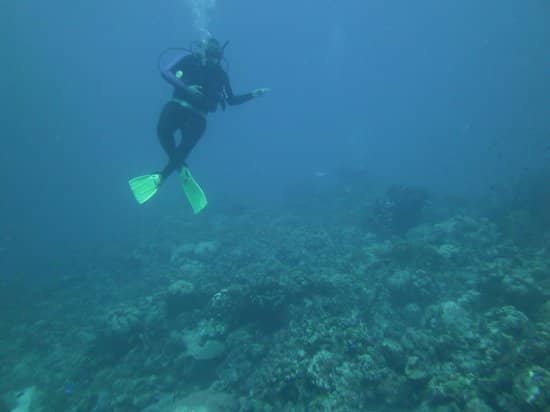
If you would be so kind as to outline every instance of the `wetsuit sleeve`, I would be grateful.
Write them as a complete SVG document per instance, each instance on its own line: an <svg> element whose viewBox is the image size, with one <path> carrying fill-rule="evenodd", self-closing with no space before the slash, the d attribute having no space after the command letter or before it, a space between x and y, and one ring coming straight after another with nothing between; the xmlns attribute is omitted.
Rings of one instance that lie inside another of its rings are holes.
<svg viewBox="0 0 550 412"><path fill-rule="evenodd" d="M246 102L250 100L254 97L252 93L248 93L240 95L234 95L228 76L225 72L225 79L224 86L226 97L226 102L230 105L238 105Z"/></svg>
<svg viewBox="0 0 550 412"><path fill-rule="evenodd" d="M188 55L180 56L179 57L171 63L164 67L163 67L161 72L162 76L167 82L175 87L184 89L187 87L185 83L175 75L179 71L185 72L185 66L187 66L190 60L191 56Z"/></svg>

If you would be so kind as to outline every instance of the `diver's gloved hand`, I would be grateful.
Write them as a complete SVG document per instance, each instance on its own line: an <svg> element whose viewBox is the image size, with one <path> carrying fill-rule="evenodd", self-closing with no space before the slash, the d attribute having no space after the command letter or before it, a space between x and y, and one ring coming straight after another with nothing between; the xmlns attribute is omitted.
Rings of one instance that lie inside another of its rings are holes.
<svg viewBox="0 0 550 412"><path fill-rule="evenodd" d="M258 97L262 96L266 93L270 91L270 89L268 88L259 88L252 91L253 98L254 97Z"/></svg>
<svg viewBox="0 0 550 412"><path fill-rule="evenodd" d="M187 93L194 97L199 97L203 96L202 87L203 86L197 85L191 85L186 88Z"/></svg>

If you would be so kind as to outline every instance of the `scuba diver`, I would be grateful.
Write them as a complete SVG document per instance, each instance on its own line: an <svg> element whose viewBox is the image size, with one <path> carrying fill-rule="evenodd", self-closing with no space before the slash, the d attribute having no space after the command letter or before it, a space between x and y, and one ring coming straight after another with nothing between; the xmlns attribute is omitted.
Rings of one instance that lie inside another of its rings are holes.
<svg viewBox="0 0 550 412"><path fill-rule="evenodd" d="M265 94L270 89L264 88L256 89L249 93L240 95L234 95L226 70L221 65L228 42L222 45L214 38L210 38L200 43L200 52L192 50L161 69L162 77L174 87L172 98L165 105L160 115L157 128L157 134L161 145L168 156L168 162L162 171L149 175L139 176L129 180L130 187L138 203L143 204L153 196L164 181L175 171L179 171L184 192L192 207L194 213L199 213L207 204L206 196L192 176L186 163L187 157L205 132L207 113L216 112L218 105L225 111L226 105L238 105ZM180 144L176 144L175 133L179 130L181 134Z"/></svg>

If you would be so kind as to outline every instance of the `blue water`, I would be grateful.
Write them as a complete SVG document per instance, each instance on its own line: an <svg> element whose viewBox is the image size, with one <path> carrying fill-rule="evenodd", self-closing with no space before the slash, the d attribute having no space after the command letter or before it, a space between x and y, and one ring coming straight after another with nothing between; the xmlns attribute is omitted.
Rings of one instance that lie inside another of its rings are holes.
<svg viewBox="0 0 550 412"><path fill-rule="evenodd" d="M37 324L42 305L54 305L48 321L68 322L62 315L79 307L71 296L88 303L89 310L144 300L176 280L169 274L185 263L170 259L178 245L215 241L216 252L204 261L190 253L188 260L201 262L215 288L197 285L201 276L190 281L204 294L242 283L231 278L224 282L223 273L253 276L241 267L257 260L257 272L281 271L280 276L326 258L326 253L307 260L284 248L304 235L322 251L328 242L317 225L331 225L333 247L327 249L349 262L342 266L329 259L314 270L339 271L370 264L357 243L370 242L368 234L378 228L379 244L407 236L405 231L369 226L365 214L390 185L419 188L431 194L422 221L405 222L406 230L424 223L435 233L435 225L464 214L494 224L501 237L480 246L489 249L492 242L512 261L540 255L540 267L547 268L549 242L550 80L550 5L544 0L520 1L330 1L172 0L149 2L4 0L0 6L2 58L2 149L0 153L0 175L4 184L0 204L0 292L3 296L4 355L17 337L48 332ZM193 217L174 175L151 201L139 207L127 185L128 178L161 169L167 160L155 136L158 117L172 90L159 74L157 59L167 47L186 47L209 34L230 43L226 50L229 76L235 93L245 93L262 86L272 89L265 96L209 116L206 133L188 159L191 170L209 197L208 210ZM90 388L60 373L58 394L78 401L56 403L66 410L139 410L191 392L174 384L159 385L140 406L118 406L100 378ZM548 274L535 276L543 301L536 309L523 307L513 299L471 309L477 313L508 305L520 308L535 324L548 296ZM240 398L255 387L240 377L233 382L218 369L219 375L195 376L200 389L223 380L224 390ZM0 395L38 384L12 362L1 372L17 381L0 387ZM305 389L304 395L286 394L290 410L326 410L309 402L315 397ZM89 343L84 337L75 348L51 335L43 345L57 345L57 352L78 353ZM41 350L33 337L17 356L32 357ZM162 368L147 372L134 365L134 375L163 375ZM424 402L420 398L415 405L385 405L412 411ZM277 410L284 408L275 399L259 397ZM70 355L64 356L72 373L78 369ZM467 248L467 235L455 243ZM453 270L469 266L458 259ZM133 373L118 371L116 380ZM498 401L485 401L498 411ZM39 388L46 398L51 388ZM291 230L303 226L302 236ZM523 249L505 249L507 243Z"/></svg>

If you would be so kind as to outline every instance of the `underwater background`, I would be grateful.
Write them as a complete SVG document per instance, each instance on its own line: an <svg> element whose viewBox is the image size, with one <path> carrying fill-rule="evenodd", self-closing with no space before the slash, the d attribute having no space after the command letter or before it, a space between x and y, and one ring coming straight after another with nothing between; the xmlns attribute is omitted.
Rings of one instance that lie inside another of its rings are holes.
<svg viewBox="0 0 550 412"><path fill-rule="evenodd" d="M0 5L2 151L0 169L4 184L0 204L0 412L94 411L199 412L314 411L550 411L550 2L543 0L521 1L334 1L168 0L160 2L4 0ZM267 86L272 90L260 99L209 116L207 131L191 155L188 164L210 200L207 210L194 215L174 175L148 203L138 206L128 186L128 178L161 169L167 161L155 135L158 117L172 90L158 72L165 48L184 48L211 35L230 43L226 50L227 69L236 94Z"/></svg>

